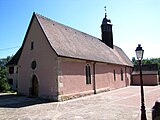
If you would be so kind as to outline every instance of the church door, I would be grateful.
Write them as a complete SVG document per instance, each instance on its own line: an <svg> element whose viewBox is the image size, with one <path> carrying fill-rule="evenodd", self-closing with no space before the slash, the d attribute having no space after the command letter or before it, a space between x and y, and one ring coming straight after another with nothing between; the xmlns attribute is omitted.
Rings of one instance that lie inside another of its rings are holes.
<svg viewBox="0 0 160 120"><path fill-rule="evenodd" d="M32 96L33 96L37 97L38 95L38 88L39 90L38 84L38 80L36 76L34 75L32 79Z"/></svg>

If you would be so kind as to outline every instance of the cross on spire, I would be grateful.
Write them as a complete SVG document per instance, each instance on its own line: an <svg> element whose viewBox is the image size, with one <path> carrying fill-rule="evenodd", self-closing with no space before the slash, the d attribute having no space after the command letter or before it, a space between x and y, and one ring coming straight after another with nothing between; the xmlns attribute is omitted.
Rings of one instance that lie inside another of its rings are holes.
<svg viewBox="0 0 160 120"><path fill-rule="evenodd" d="M111 20L109 19L107 19L107 11L106 13L107 9L106 11L106 6L104 6L105 10L105 17L106 21L105 19L106 23L108 22L111 23Z"/></svg>
<svg viewBox="0 0 160 120"><path fill-rule="evenodd" d="M106 6L104 6L105 10L105 19L107 17L106 8Z"/></svg>

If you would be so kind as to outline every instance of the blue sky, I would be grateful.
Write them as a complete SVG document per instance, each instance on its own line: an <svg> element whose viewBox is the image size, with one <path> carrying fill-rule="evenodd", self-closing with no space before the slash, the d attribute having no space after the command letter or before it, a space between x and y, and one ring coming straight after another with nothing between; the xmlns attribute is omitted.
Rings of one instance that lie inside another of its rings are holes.
<svg viewBox="0 0 160 120"><path fill-rule="evenodd" d="M160 26L160 0L0 0L0 58L3 58L7 56L15 54L16 52L22 44L25 35L33 12L35 12L52 19L56 21L71 27L87 33L99 38L101 38L101 31L100 27L102 20L104 17L104 5L107 9L107 16L111 21L113 25L113 34L114 44L122 48L129 58L135 57L135 50L139 43L141 44L144 50L144 58L153 58L160 57L160 42L159 38ZM13 49L7 49L11 47Z"/></svg>

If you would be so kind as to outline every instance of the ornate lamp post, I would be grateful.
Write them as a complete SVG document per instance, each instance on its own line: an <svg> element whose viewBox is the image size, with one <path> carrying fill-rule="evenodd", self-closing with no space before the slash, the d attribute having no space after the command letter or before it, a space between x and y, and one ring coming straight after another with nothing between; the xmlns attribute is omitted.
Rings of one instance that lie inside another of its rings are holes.
<svg viewBox="0 0 160 120"><path fill-rule="evenodd" d="M138 46L135 51L136 53L137 58L139 63L139 66L140 70L139 68L140 72L140 79L141 93L141 120L147 120L146 115L146 113L144 101L144 92L143 87L142 72L142 66L141 62L143 58L143 55L144 51L139 43Z"/></svg>

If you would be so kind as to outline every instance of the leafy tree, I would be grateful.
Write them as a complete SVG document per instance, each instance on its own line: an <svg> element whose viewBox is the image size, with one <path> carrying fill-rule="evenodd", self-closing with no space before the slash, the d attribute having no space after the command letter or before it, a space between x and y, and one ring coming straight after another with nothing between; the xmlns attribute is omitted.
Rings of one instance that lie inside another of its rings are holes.
<svg viewBox="0 0 160 120"><path fill-rule="evenodd" d="M160 58L149 58L151 59L146 58L148 59L143 59L142 62L142 64L148 65L151 64L158 64L158 71L160 75ZM139 63L137 61L134 56L132 59L133 64L136 65Z"/></svg>
<svg viewBox="0 0 160 120"><path fill-rule="evenodd" d="M134 65L137 65L137 61L134 56L133 58L132 56L132 61Z"/></svg>
<svg viewBox="0 0 160 120"><path fill-rule="evenodd" d="M9 57L0 59L0 92L5 92L11 89L10 85L8 84L6 75L7 73L7 67L6 66L7 62L11 59L10 55Z"/></svg>
<svg viewBox="0 0 160 120"><path fill-rule="evenodd" d="M142 65L143 64L149 65L147 64L153 64L151 60L147 58L148 59L143 59L142 61Z"/></svg>

